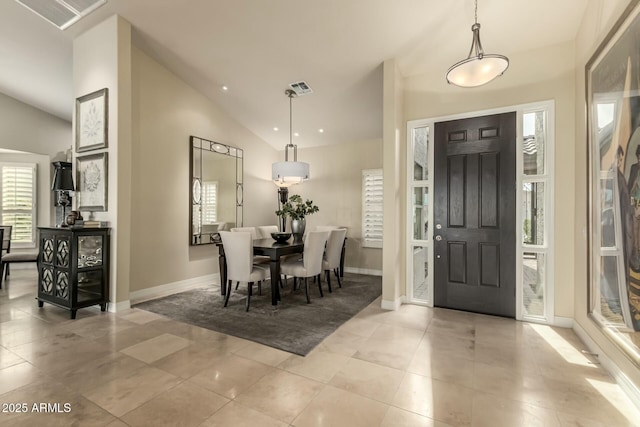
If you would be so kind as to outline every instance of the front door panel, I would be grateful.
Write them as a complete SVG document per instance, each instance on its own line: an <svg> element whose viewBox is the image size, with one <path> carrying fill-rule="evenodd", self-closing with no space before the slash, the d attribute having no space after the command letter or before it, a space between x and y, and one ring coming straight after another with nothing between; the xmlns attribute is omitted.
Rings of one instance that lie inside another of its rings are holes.
<svg viewBox="0 0 640 427"><path fill-rule="evenodd" d="M516 181L515 172L516 112L439 123L435 123L434 172L435 187L434 216L436 226L434 230L434 298L436 306L511 317L515 317L515 272L516 260L515 211Z"/></svg>

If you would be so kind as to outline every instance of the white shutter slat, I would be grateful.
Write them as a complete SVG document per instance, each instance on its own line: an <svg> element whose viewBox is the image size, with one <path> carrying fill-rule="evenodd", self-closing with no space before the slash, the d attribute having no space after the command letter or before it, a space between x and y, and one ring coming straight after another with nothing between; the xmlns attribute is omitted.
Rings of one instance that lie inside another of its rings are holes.
<svg viewBox="0 0 640 427"><path fill-rule="evenodd" d="M34 218L35 214L34 209L35 205L34 201L35 193L35 165L3 163L2 166L1 178L2 192L1 204L2 202L2 221L3 225L12 225L12 234L11 238L14 243L34 243Z"/></svg>
<svg viewBox="0 0 640 427"><path fill-rule="evenodd" d="M362 223L363 231L363 246L377 247L381 247L382 243L383 229L383 181L382 170L379 169L375 170L363 170L363 219Z"/></svg>
<svg viewBox="0 0 640 427"><path fill-rule="evenodd" d="M217 215L218 193L218 182L213 181L204 181L203 184L203 199L202 204L203 220L203 224L208 225L213 224L217 222Z"/></svg>

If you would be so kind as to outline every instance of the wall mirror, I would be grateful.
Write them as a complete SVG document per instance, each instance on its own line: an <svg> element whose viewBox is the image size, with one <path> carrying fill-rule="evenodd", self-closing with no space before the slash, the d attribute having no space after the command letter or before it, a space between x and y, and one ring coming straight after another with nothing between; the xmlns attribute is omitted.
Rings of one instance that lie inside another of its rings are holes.
<svg viewBox="0 0 640 427"><path fill-rule="evenodd" d="M243 150L238 148L190 135L190 180L189 184L190 204L190 245L212 244L219 241L219 231L242 226L243 220Z"/></svg>

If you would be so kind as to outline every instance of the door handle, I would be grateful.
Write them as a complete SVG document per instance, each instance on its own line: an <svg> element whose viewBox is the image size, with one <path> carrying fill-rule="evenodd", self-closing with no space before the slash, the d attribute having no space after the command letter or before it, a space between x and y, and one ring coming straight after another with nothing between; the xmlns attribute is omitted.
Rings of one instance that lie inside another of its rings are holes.
<svg viewBox="0 0 640 427"><path fill-rule="evenodd" d="M435 238L436 241L440 241L442 240L442 236L440 235L436 235Z"/></svg>

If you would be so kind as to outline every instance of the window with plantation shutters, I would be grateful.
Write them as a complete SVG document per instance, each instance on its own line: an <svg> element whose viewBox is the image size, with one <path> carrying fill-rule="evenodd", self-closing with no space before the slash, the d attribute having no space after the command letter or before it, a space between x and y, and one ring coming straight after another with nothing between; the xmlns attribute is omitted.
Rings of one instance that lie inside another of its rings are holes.
<svg viewBox="0 0 640 427"><path fill-rule="evenodd" d="M35 230L36 164L1 163L0 165L1 169L1 179L2 225L12 225L12 246L30 245L35 243Z"/></svg>
<svg viewBox="0 0 640 427"><path fill-rule="evenodd" d="M363 208L362 233L363 237L362 244L365 247L373 247L382 248L383 224L383 178L382 169L372 169L370 170L363 170L362 176L363 176L362 184L363 192Z"/></svg>
<svg viewBox="0 0 640 427"><path fill-rule="evenodd" d="M202 211L203 225L210 225L217 222L217 212L218 190L218 182L213 181L203 182L202 195Z"/></svg>

